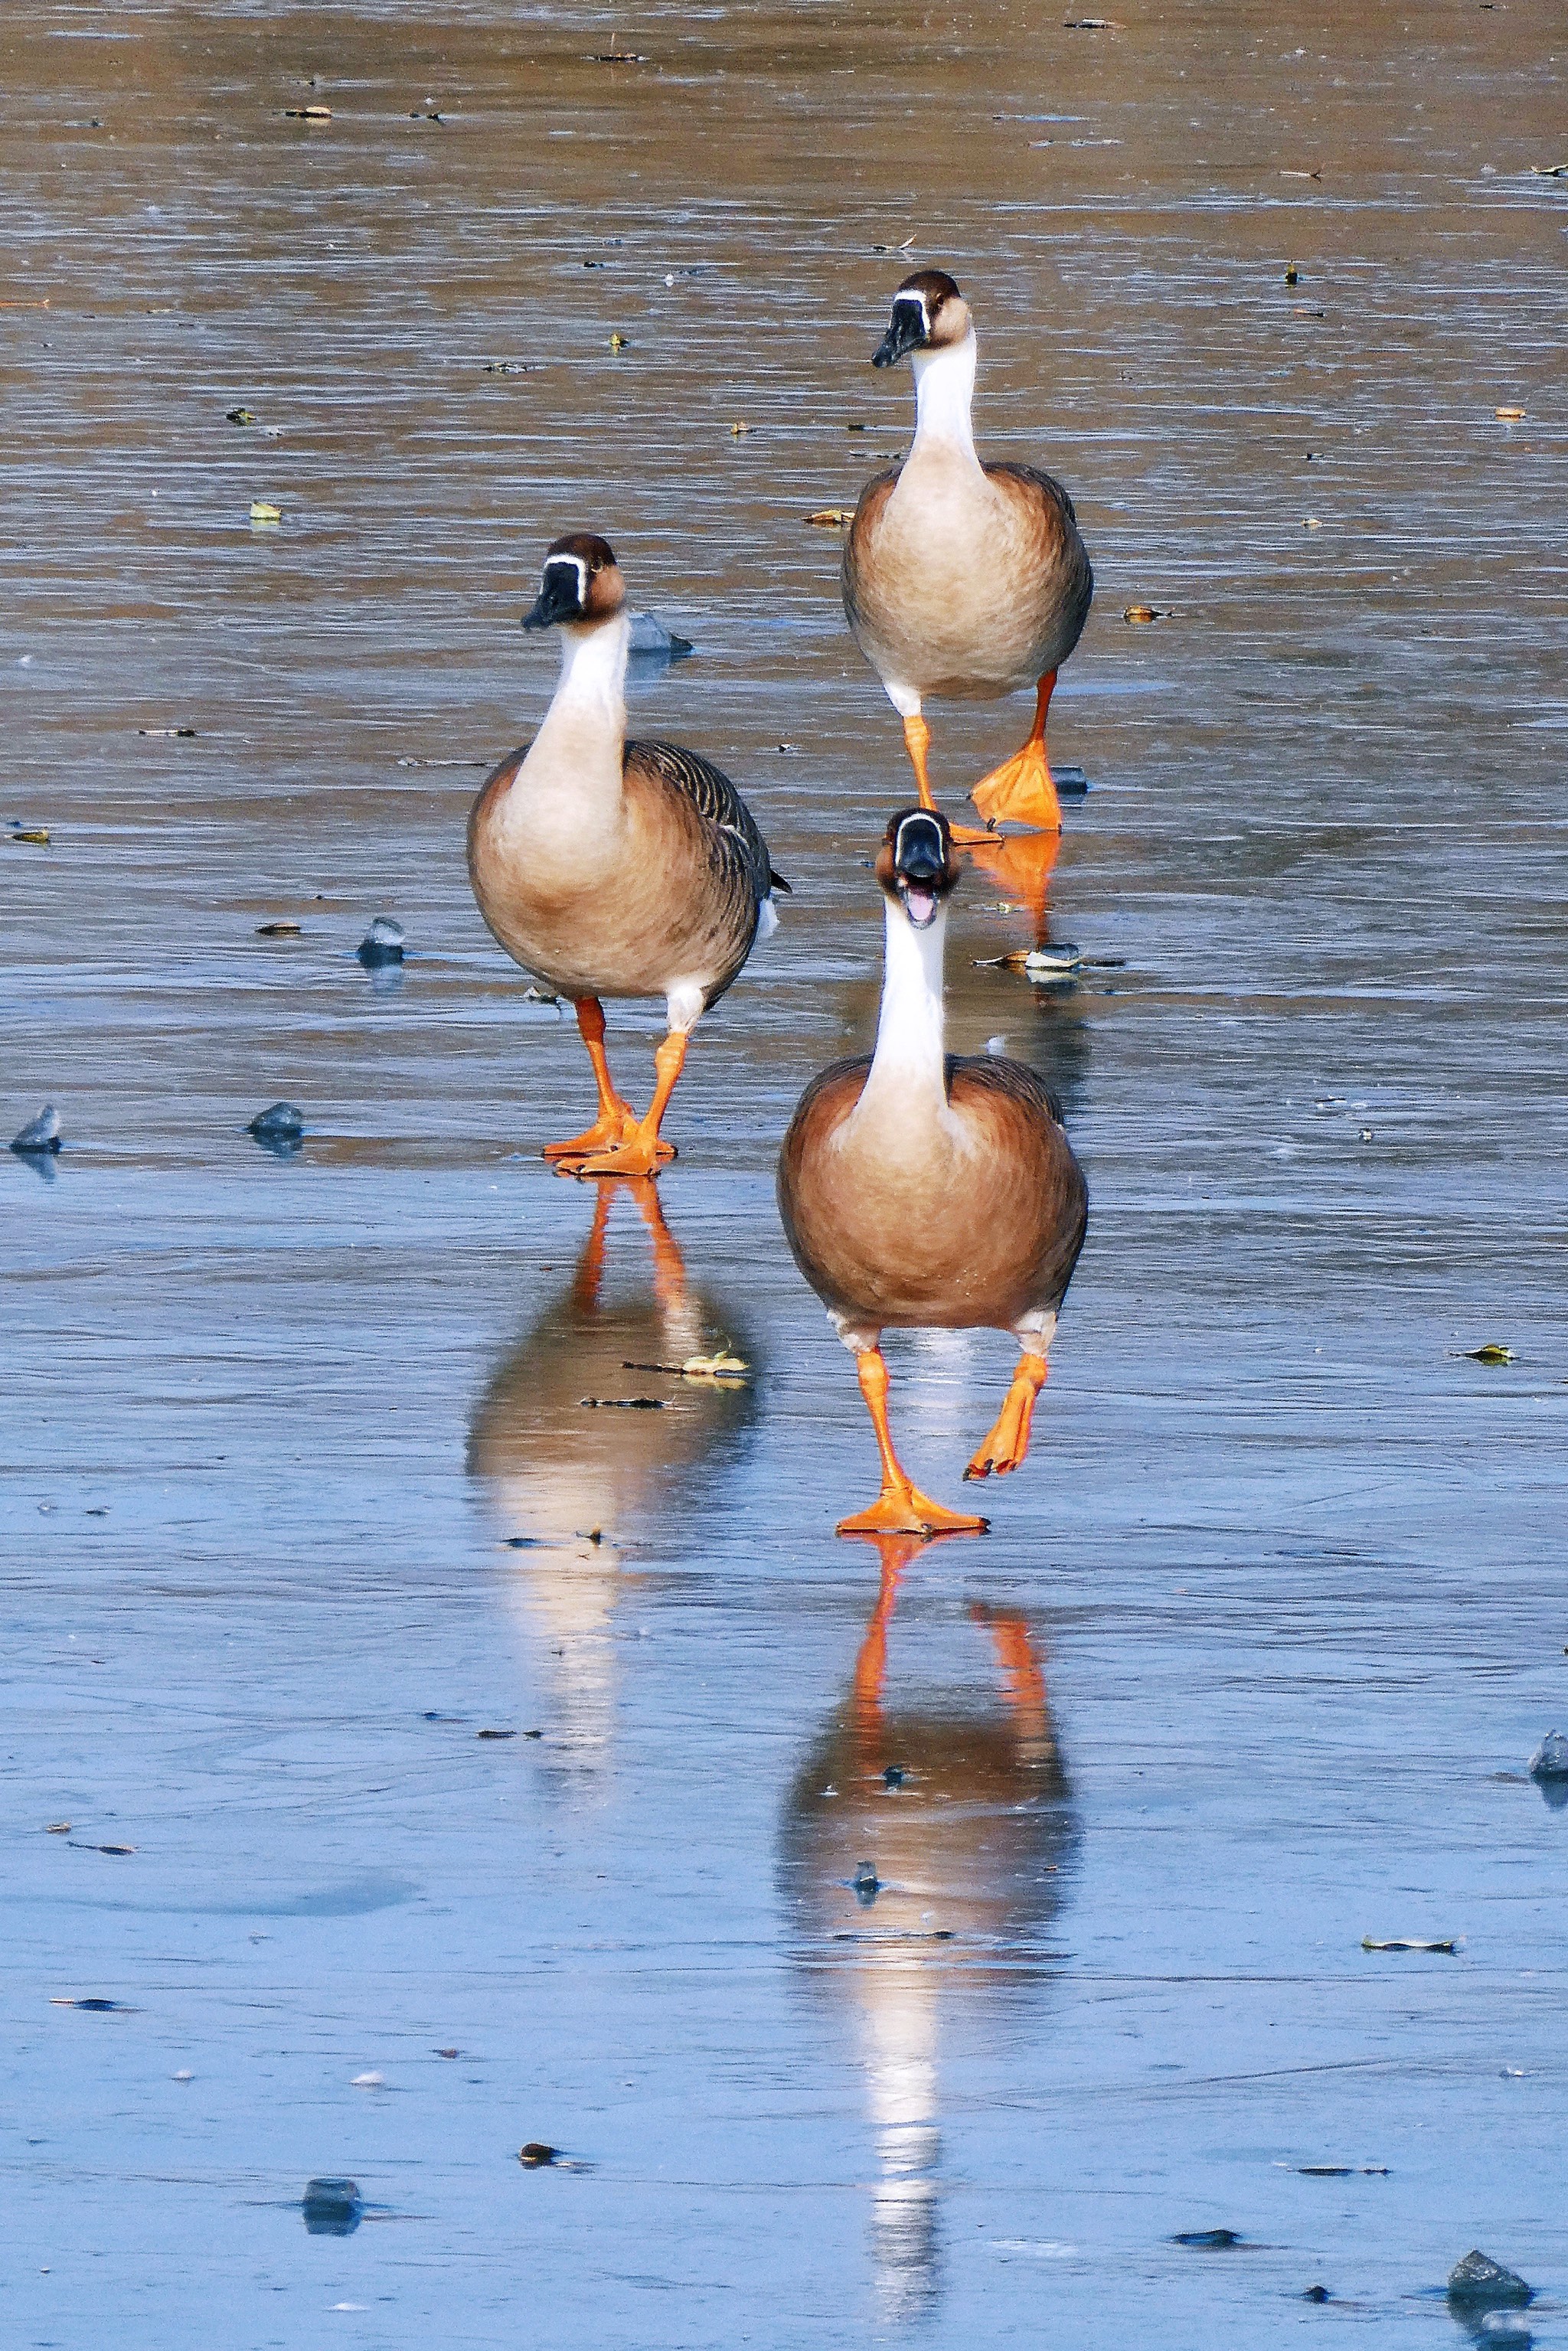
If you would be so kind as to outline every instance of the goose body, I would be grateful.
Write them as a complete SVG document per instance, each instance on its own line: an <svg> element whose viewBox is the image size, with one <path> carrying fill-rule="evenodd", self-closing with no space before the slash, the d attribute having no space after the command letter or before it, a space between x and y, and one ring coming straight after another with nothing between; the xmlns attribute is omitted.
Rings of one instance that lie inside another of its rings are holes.
<svg viewBox="0 0 1568 2351"><path fill-rule="evenodd" d="M757 938L775 926L775 877L763 837L736 788L716 766L677 745L627 740L624 687L630 633L619 567L606 541L585 534L558 540L546 557L542 591L524 627L560 626L563 661L556 695L533 742L499 763L475 801L468 828L468 866L478 909L505 951L551 990L573 1000L599 1087L599 1118L583 1134L546 1149L567 1173L648 1176L672 1153L658 1133L694 1025L738 976ZM656 1056L657 1087L647 1116L640 1121L612 1086L604 1055L602 998L665 998L669 1031Z"/></svg>
<svg viewBox="0 0 1568 2351"><path fill-rule="evenodd" d="M1021 753L973 789L977 804L992 823L1008 817L1059 831L1060 807L1044 753L1045 714L1058 671L1081 637L1092 597L1092 574L1070 496L1050 474L1024 465L981 463L975 447L971 413L977 347L967 307L946 273L923 270L905 280L894 298L892 322L874 360L883 366L910 354L916 377L916 431L904 465L873 478L862 492L845 543L842 596L851 630L901 716L924 807L933 805L925 765L929 737L922 705L931 696L989 700L1032 684L1037 687L1036 726Z"/></svg>
<svg viewBox="0 0 1568 2351"><path fill-rule="evenodd" d="M878 1341L884 1327L995 1328L1011 1332L1020 1345L1019 1367L998 1423L965 1473L975 1479L1020 1465L1057 1317L1084 1238L1087 1189L1049 1092L1027 1065L994 1057L950 1058L944 1048L942 956L946 898L957 877L946 820L916 809L893 819L877 868L886 901L886 970L875 1053L831 1065L806 1088L782 1145L778 1171L780 1214L792 1253L856 1363L883 1455L883 1490L871 1510L841 1523L840 1532L979 1529L986 1521L956 1516L918 1493L898 1464L885 1424L887 1376Z"/></svg>
<svg viewBox="0 0 1568 2351"><path fill-rule="evenodd" d="M549 743L543 727L534 744L509 755L486 779L470 817L469 854L476 901L490 930L510 956L554 992L569 998L698 999L698 1010L709 1008L736 979L769 915L772 878L765 841L738 793L723 772L693 752L662 742L622 741L620 778L601 790L601 807L587 810L590 760L577 763L573 747Z"/></svg>

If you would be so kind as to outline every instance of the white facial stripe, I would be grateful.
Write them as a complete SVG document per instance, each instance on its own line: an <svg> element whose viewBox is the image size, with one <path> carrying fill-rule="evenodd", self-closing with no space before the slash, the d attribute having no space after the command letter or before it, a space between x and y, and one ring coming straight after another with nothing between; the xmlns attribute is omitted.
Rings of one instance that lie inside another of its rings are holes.
<svg viewBox="0 0 1568 2351"><path fill-rule="evenodd" d="M929 319L924 295L916 291L909 290L895 295L893 307L895 312L900 303L914 304L919 308L921 320L921 331L923 338L929 336Z"/></svg>
<svg viewBox="0 0 1568 2351"><path fill-rule="evenodd" d="M901 822L895 841L895 866L902 869L905 861L905 841L911 828L917 827L934 837L936 855L941 860L942 847L939 830L928 816L912 815Z"/></svg>
<svg viewBox="0 0 1568 2351"><path fill-rule="evenodd" d="M569 567L575 569L578 582L576 602L580 610L586 608L588 571L585 559L576 555L558 554L549 558L543 568L543 578L547 580L551 570L559 567Z"/></svg>

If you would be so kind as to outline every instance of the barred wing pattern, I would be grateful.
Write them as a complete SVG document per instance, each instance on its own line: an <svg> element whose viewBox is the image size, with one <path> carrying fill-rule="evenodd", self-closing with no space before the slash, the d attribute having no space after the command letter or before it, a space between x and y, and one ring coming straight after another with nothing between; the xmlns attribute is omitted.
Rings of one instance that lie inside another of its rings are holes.
<svg viewBox="0 0 1568 2351"><path fill-rule="evenodd" d="M750 887L754 904L759 905L775 885L787 888L772 872L767 845L748 809L729 779L716 767L686 748L666 743L627 740L624 750L625 765L634 764L690 802L717 837L713 849L716 868L742 872Z"/></svg>

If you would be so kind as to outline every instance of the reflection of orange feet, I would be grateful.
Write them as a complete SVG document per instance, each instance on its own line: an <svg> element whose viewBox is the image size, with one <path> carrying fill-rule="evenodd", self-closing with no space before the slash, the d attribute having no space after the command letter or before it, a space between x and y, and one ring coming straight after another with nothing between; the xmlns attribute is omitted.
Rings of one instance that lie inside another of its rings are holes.
<svg viewBox="0 0 1568 2351"><path fill-rule="evenodd" d="M675 1145L645 1136L634 1123L630 1136L612 1149L587 1156L566 1171L579 1177L641 1178L656 1176L660 1168L676 1156Z"/></svg>
<svg viewBox="0 0 1568 2351"><path fill-rule="evenodd" d="M1048 1374L1045 1358L1025 1353L1021 1357L997 1422L964 1472L967 1482L992 1474L1004 1475L1020 1467L1027 1454L1033 1412L1038 1394Z"/></svg>
<svg viewBox="0 0 1568 2351"><path fill-rule="evenodd" d="M977 1533L988 1531L988 1520L981 1517L956 1512L925 1496L906 1479L901 1483L885 1483L877 1499L869 1509L840 1521L835 1531L841 1535L874 1534L898 1534Z"/></svg>
<svg viewBox="0 0 1568 2351"><path fill-rule="evenodd" d="M1043 739L1032 737L1021 750L971 789L970 797L983 817L993 824L1009 819L1046 833L1061 831L1061 805L1047 758Z"/></svg>
<svg viewBox="0 0 1568 2351"><path fill-rule="evenodd" d="M592 1126L576 1137L546 1145L541 1155L551 1163L583 1159L596 1153L619 1146L636 1134L639 1122L631 1105L616 1097L616 1108L601 1114Z"/></svg>
<svg viewBox="0 0 1568 2351"><path fill-rule="evenodd" d="M988 835L974 850L974 862L1007 897L1022 902L1031 919L1037 946L1046 944L1049 882L1061 848L1061 833L1036 832L1028 834Z"/></svg>

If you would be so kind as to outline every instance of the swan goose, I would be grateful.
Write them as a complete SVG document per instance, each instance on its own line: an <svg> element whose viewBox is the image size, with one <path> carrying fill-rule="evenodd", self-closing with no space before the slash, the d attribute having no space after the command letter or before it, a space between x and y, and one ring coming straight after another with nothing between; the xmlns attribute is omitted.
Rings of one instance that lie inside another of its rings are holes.
<svg viewBox="0 0 1568 2351"><path fill-rule="evenodd" d="M659 1132L697 1019L733 984L758 939L777 925L773 892L789 888L772 871L763 835L730 780L699 755L669 743L627 740L624 687L630 634L622 578L612 549L601 536L575 533L557 539L547 552L538 598L521 623L527 631L560 630L562 659L558 688L533 743L502 760L480 789L469 820L467 865L483 919L508 955L557 994L572 999L598 1087L598 1117L585 1132L544 1149L562 1174L651 1177L674 1152ZM656 1088L642 1120L614 1087L605 1054L602 998L665 997L668 1031L654 1055Z"/></svg>
<svg viewBox="0 0 1568 2351"><path fill-rule="evenodd" d="M1058 1314L1085 1235L1087 1189L1047 1088L1026 1064L997 1057L950 1058L944 1050L943 948L947 901L958 875L950 827L941 813L914 808L892 818L874 869L884 898L886 969L874 1054L831 1064L806 1087L780 1150L778 1183L781 1219L795 1259L852 1353L882 1458L882 1490L871 1508L839 1522L839 1534L985 1531L987 1520L950 1510L919 1492L897 1458L887 1421L888 1373L878 1343L883 1327L998 1328L1014 1334L1020 1353L1000 1416L964 1472L968 1480L1010 1472L1022 1464Z"/></svg>
<svg viewBox="0 0 1568 2351"><path fill-rule="evenodd" d="M1061 806L1045 748L1046 718L1058 671L1079 641L1091 605L1093 577L1069 494L1050 475L1027 465L980 462L970 421L977 349L971 314L950 275L924 269L907 277L894 296L891 322L872 362L882 369L911 357L916 389L916 430L903 466L874 476L862 491L846 539L841 587L850 629L900 715L923 808L935 807L926 770L930 735L922 706L928 695L991 700L1034 684L1037 710L1030 736L1019 752L973 788L970 795L989 827L1009 819L1046 831L1061 831ZM972 828L958 828L960 842L986 838Z"/></svg>

